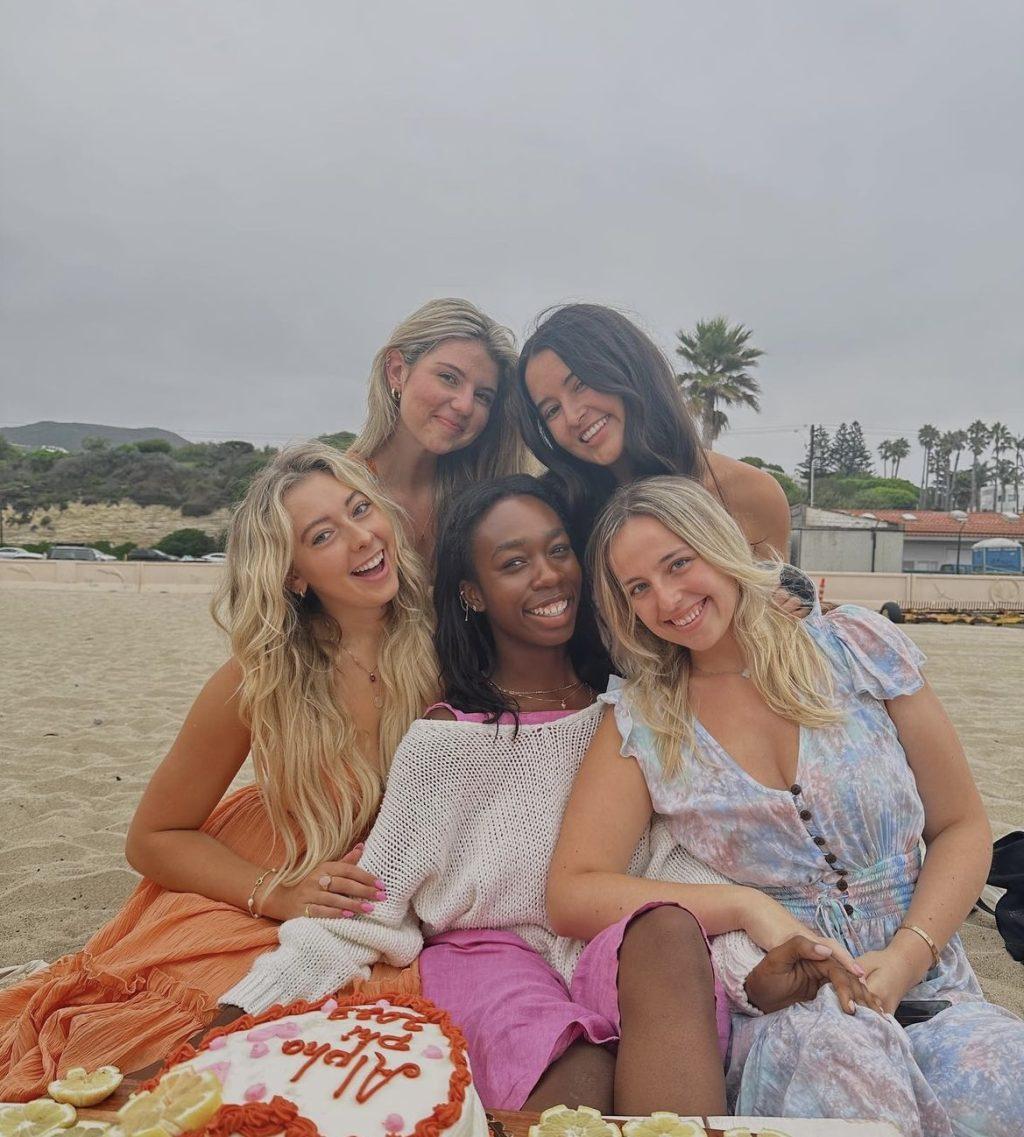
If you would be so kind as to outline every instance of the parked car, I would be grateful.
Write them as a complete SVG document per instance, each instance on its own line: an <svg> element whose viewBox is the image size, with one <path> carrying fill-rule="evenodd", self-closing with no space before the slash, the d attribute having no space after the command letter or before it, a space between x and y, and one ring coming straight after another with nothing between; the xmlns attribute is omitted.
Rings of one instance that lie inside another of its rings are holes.
<svg viewBox="0 0 1024 1137"><path fill-rule="evenodd" d="M51 547L47 554L47 559L58 560L66 560L96 562L114 560L117 559L92 547L72 545L56 545Z"/></svg>
<svg viewBox="0 0 1024 1137"><path fill-rule="evenodd" d="M126 560L130 561L175 562L179 559L154 548L138 547L127 553Z"/></svg>
<svg viewBox="0 0 1024 1137"><path fill-rule="evenodd" d="M226 560L226 554L222 552L211 552L198 559L210 563L223 564Z"/></svg>
<svg viewBox="0 0 1024 1137"><path fill-rule="evenodd" d="M0 546L0 559L29 559L36 560L45 559L43 554L31 552L21 547L7 546Z"/></svg>

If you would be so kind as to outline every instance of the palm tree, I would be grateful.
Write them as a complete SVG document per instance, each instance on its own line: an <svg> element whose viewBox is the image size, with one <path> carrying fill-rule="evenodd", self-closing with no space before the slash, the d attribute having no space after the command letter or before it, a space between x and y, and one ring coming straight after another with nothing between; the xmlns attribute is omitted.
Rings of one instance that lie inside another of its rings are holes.
<svg viewBox="0 0 1024 1137"><path fill-rule="evenodd" d="M890 456L893 462L893 466L890 472L891 478L897 478L899 474L899 470L901 461L910 455L910 444L907 438L901 437L891 441L890 452Z"/></svg>
<svg viewBox="0 0 1024 1137"><path fill-rule="evenodd" d="M946 464L947 476L945 486L945 510L952 509L952 497L961 455L967 442L967 433L962 430L944 432L941 437L939 445L946 457ZM949 459L955 455L955 459L950 467Z"/></svg>
<svg viewBox="0 0 1024 1137"><path fill-rule="evenodd" d="M1003 482L1002 475L1003 471L1001 457L1003 451L1012 448L1014 444L1014 438L1006 425L1000 422L995 422L990 429L990 441L995 457L994 470L995 468L994 498L993 505L995 509L999 508L1002 496L1001 489Z"/></svg>
<svg viewBox="0 0 1024 1137"><path fill-rule="evenodd" d="M1015 495L1015 511L1020 512L1020 500L1021 474L1024 469L1024 435L1015 437L1013 442L1015 454L1014 471Z"/></svg>
<svg viewBox="0 0 1024 1137"><path fill-rule="evenodd" d="M889 440L885 440L879 444L877 449L882 462L882 477L885 478L889 477L887 466L888 462L894 459L892 448L893 443Z"/></svg>
<svg viewBox="0 0 1024 1137"><path fill-rule="evenodd" d="M979 458L990 442L990 431L986 424L980 420L974 420L966 430L968 446L973 458L971 472L971 499L970 508L976 512L980 507L979 496L980 490L978 478Z"/></svg>
<svg viewBox="0 0 1024 1137"><path fill-rule="evenodd" d="M759 381L748 373L748 369L758 366L758 359L765 353L747 344L753 332L740 324L729 326L724 316L705 321L698 321L694 333L678 332L679 345L675 353L685 359L693 369L675 376L690 406L701 421L704 446L710 449L722 430L728 428L728 415L719 407L746 406L759 411Z"/></svg>
<svg viewBox="0 0 1024 1137"><path fill-rule="evenodd" d="M936 427L930 424L926 424L919 429L917 438L924 451L924 456L919 497L921 508L927 508L929 504L928 491L929 472L932 468L932 455L940 437L940 433Z"/></svg>

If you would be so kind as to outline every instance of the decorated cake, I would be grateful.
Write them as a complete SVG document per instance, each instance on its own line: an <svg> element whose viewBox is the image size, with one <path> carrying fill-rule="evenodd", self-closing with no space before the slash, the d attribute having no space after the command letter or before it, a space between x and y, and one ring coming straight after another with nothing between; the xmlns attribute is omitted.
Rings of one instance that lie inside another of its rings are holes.
<svg viewBox="0 0 1024 1137"><path fill-rule="evenodd" d="M359 996L274 1007L260 1016L244 1016L207 1034L197 1050L187 1043L171 1055L160 1078L184 1069L213 1073L221 1083L223 1105L201 1131L207 1137L468 1137L488 1137L485 1114L472 1082L463 1038L446 1014L418 996L397 995L371 1002Z"/></svg>

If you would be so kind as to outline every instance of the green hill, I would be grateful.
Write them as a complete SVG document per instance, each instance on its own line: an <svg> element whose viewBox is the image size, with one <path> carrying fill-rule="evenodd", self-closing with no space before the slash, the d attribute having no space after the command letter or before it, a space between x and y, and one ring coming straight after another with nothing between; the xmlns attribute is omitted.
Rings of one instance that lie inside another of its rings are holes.
<svg viewBox="0 0 1024 1137"><path fill-rule="evenodd" d="M0 427L0 435L13 444L29 448L58 447L71 452L81 451L85 438L102 438L113 446L157 439L166 441L173 447L188 445L188 440L175 433L158 428L129 428L87 423L42 421L21 426Z"/></svg>

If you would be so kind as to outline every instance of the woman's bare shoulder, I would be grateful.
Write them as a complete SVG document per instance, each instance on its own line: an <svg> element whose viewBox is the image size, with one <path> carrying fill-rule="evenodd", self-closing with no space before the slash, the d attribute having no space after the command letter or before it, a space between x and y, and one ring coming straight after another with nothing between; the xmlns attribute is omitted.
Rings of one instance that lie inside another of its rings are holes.
<svg viewBox="0 0 1024 1137"><path fill-rule="evenodd" d="M706 457L711 475L706 480L706 487L719 498L741 526L752 544L760 547L759 552L769 545L785 558L787 554L790 522L789 506L784 490L777 480L767 471L722 454L707 452Z"/></svg>

